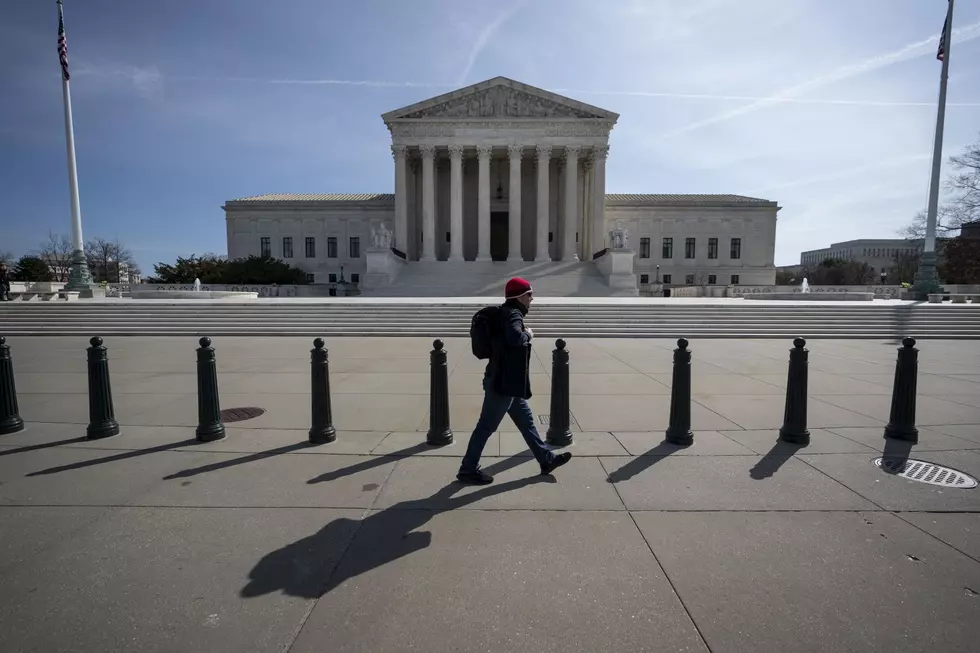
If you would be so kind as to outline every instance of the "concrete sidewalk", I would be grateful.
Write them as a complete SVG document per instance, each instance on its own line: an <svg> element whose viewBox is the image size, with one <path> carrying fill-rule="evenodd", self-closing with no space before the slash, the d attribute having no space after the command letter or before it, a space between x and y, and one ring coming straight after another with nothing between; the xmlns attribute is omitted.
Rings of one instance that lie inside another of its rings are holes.
<svg viewBox="0 0 980 653"><path fill-rule="evenodd" d="M689 651L974 651L980 632L980 492L918 483L880 470L874 458L912 456L980 478L980 343L931 341L920 344L919 444L911 448L884 441L896 346L890 342L810 341L810 446L802 450L775 442L782 415L788 341L697 341L692 344L695 445L683 450L665 443L673 342L656 340L570 340L574 459L552 477L542 477L509 424L490 440L484 464L498 479L491 487L464 487L452 481L480 404L480 366L464 341L448 341L455 446L426 448L428 340L347 338L329 343L337 443L309 447L309 342L304 339L216 339L223 408L259 406L265 415L228 426L227 440L197 444L193 338L129 338L107 341L120 436L91 443L83 438L87 414L84 338L10 338L25 432L0 437L0 647L12 651ZM540 347L534 367L535 412L548 414L550 352Z"/></svg>

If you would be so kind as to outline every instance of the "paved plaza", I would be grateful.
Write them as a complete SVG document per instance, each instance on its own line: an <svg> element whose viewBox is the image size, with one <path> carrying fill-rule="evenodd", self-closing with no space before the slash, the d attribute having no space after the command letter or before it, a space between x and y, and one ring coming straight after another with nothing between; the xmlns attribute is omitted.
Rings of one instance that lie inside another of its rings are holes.
<svg viewBox="0 0 980 653"><path fill-rule="evenodd" d="M227 425L227 439L202 445L193 439L197 416L194 338L107 338L119 437L87 442L88 411L85 338L10 338L24 432L0 437L0 649L12 651L368 651L713 651L975 651L980 637L980 491L916 483L878 469L872 461L883 454L927 460L980 478L980 340L919 342L918 444L910 447L884 439L898 342L810 340L808 448L779 444L790 342L775 340L691 340L694 445L686 449L666 444L674 340L570 339L573 460L550 477L543 477L509 422L490 440L483 465L498 478L490 487L463 487L453 480L480 407L482 364L470 354L468 340L447 339L454 446L434 450L426 445L430 338L341 338L328 341L336 443L310 447L309 338L215 338L222 408L259 407L264 415ZM549 414L551 341L536 343L531 405L540 418Z"/></svg>

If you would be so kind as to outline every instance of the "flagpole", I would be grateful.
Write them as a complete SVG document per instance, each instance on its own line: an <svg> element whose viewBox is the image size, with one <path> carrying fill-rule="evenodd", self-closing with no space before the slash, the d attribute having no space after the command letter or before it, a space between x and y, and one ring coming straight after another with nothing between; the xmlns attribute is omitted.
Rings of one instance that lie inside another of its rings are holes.
<svg viewBox="0 0 980 653"><path fill-rule="evenodd" d="M71 267L66 289L84 291L91 291L92 280L84 250L79 198L73 126L66 48L63 44L59 43L59 49L62 53L62 83L69 183L71 219L72 247ZM57 0L59 15L59 37L63 37L63 9L62 0Z"/></svg>
<svg viewBox="0 0 980 653"><path fill-rule="evenodd" d="M937 272L936 233L942 161L942 151L949 65L950 59L953 10L954 0L949 0L946 21L943 33L943 53L940 86L931 178L927 212L926 230L921 261L914 280L914 292L918 300L926 300L928 294L938 292L940 288Z"/></svg>

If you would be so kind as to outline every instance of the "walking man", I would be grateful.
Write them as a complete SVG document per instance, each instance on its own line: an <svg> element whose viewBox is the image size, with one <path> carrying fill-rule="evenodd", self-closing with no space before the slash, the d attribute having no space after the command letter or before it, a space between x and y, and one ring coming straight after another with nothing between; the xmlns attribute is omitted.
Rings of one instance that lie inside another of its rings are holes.
<svg viewBox="0 0 980 653"><path fill-rule="evenodd" d="M0 301L8 301L10 298L9 294L10 292L10 278L6 263L0 263Z"/></svg>
<svg viewBox="0 0 980 653"><path fill-rule="evenodd" d="M541 475L547 475L571 459L571 452L556 454L549 450L541 440L534 423L534 416L526 400L531 397L529 370L533 332L524 326L524 320L533 299L532 287L525 279L511 278L505 286L505 301L501 306L484 308L474 316L471 332L474 355L488 360L483 382L485 393L481 414L471 437L457 477L461 482L482 485L493 483L493 477L479 469L479 459L488 440L497 429L505 415L509 415L521 433L541 468Z"/></svg>

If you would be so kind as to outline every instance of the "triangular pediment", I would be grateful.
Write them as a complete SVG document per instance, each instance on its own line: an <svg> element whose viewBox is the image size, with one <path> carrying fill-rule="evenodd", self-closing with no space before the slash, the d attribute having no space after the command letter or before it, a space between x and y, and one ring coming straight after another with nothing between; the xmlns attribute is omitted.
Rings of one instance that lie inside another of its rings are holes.
<svg viewBox="0 0 980 653"><path fill-rule="evenodd" d="M618 118L618 114L503 77L498 77L386 113L382 116L386 123L397 120L444 119L475 119L480 120L493 119L538 118L544 119L567 118L608 120L615 122Z"/></svg>

